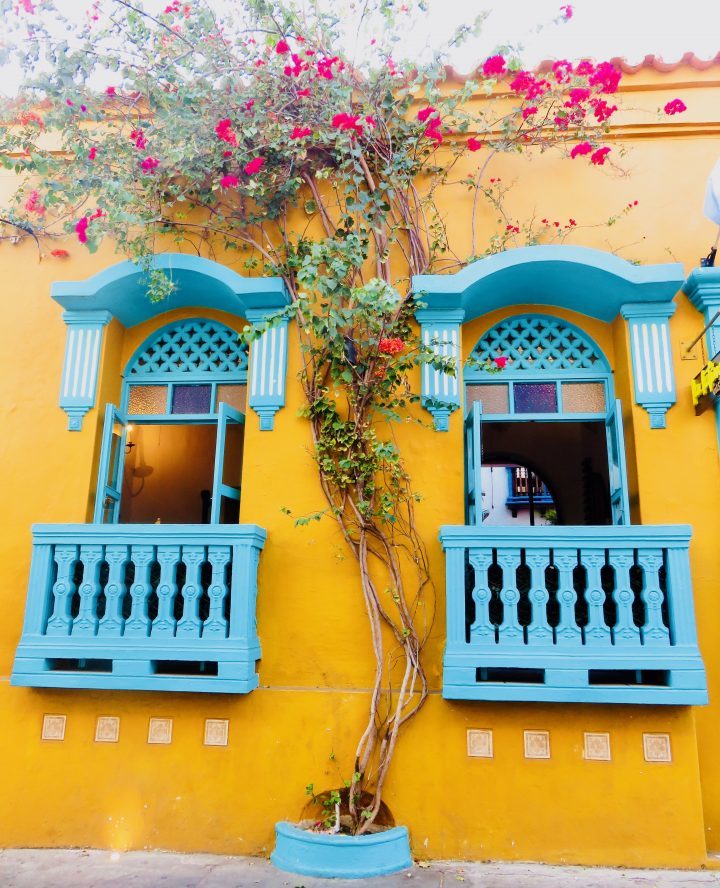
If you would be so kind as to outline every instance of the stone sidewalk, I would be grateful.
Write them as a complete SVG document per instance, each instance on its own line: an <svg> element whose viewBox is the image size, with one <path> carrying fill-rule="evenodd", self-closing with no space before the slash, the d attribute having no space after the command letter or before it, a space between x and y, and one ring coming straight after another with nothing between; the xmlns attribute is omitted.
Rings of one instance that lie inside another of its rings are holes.
<svg viewBox="0 0 720 888"><path fill-rule="evenodd" d="M264 859L149 852L112 853L104 851L52 850L0 850L0 888L255 888L406 888L693 888L720 884L720 871L627 870L571 867L553 867L534 864L477 864L441 862L420 866L399 874L362 881L319 879L282 873Z"/></svg>

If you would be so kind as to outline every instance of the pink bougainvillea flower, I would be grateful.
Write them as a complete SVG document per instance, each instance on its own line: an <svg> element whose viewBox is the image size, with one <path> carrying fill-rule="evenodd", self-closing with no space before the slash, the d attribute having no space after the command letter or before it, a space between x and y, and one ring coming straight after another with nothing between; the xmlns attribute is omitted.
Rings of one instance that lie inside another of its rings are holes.
<svg viewBox="0 0 720 888"><path fill-rule="evenodd" d="M428 118L433 115L437 114L437 110L433 107L429 106L417 112L417 119L421 122L426 122Z"/></svg>
<svg viewBox="0 0 720 888"><path fill-rule="evenodd" d="M474 137L469 137L467 140L466 145L469 151L474 152L480 150L483 146L483 142Z"/></svg>
<svg viewBox="0 0 720 888"><path fill-rule="evenodd" d="M36 8L32 1L33 0L19 0L19 2L15 9L16 15L20 9L29 14L35 14Z"/></svg>
<svg viewBox="0 0 720 888"><path fill-rule="evenodd" d="M105 91L106 95L111 96L115 96L116 94L116 87L114 86L108 86Z"/></svg>
<svg viewBox="0 0 720 888"><path fill-rule="evenodd" d="M147 145L147 141L143 129L136 129L131 131L130 136L130 140L134 143L136 148L140 150L144 149Z"/></svg>
<svg viewBox="0 0 720 888"><path fill-rule="evenodd" d="M568 101L564 103L566 107L573 107L578 105L589 98L591 93L589 89L585 88L578 88L570 89Z"/></svg>
<svg viewBox="0 0 720 888"><path fill-rule="evenodd" d="M306 97L310 95L310 91L309 87L304 89L300 90L297 91L297 96L300 97Z"/></svg>
<svg viewBox="0 0 720 888"><path fill-rule="evenodd" d="M601 92L610 93L616 92L623 73L610 62L601 62L589 76L588 81L591 86L599 86ZM576 73L580 73L580 68L579 66Z"/></svg>
<svg viewBox="0 0 720 888"><path fill-rule="evenodd" d="M331 123L333 127L342 131L349 131L353 137L357 135L362 135L363 129L368 120L361 120L361 115L352 115L342 112L333 116Z"/></svg>
<svg viewBox="0 0 720 888"><path fill-rule="evenodd" d="M685 112L688 108L681 99L677 98L667 103L664 107L664 112L668 115L673 115Z"/></svg>
<svg viewBox="0 0 720 888"><path fill-rule="evenodd" d="M319 58L316 63L317 76L329 80L333 80L334 76L332 68L334 64L340 71L344 68L338 56L333 56L331 57L327 57Z"/></svg>
<svg viewBox="0 0 720 888"><path fill-rule="evenodd" d="M56 258L65 258L69 257L70 253L66 250L61 248L57 248L59 249L52 250L50 255Z"/></svg>
<svg viewBox="0 0 720 888"><path fill-rule="evenodd" d="M530 106L523 109L522 114L523 120L527 120L531 116L535 115L538 111L537 106Z"/></svg>
<svg viewBox="0 0 720 888"><path fill-rule="evenodd" d="M46 208L42 203L39 194L37 190L32 190L29 195L24 205L27 212L34 213L41 216L45 214Z"/></svg>
<svg viewBox="0 0 720 888"><path fill-rule="evenodd" d="M499 369L504 369L508 361L508 356L498 356L494 358L493 357L493 361Z"/></svg>
<svg viewBox="0 0 720 888"><path fill-rule="evenodd" d="M246 175L251 176L260 171L260 170L264 164L264 158L260 157L256 157L244 166L244 171Z"/></svg>
<svg viewBox="0 0 720 888"><path fill-rule="evenodd" d="M255 100L253 99L249 99L251 100L246 101L244 107L245 111L249 112L250 111L251 111L255 104Z"/></svg>
<svg viewBox="0 0 720 888"><path fill-rule="evenodd" d="M614 105L610 105L603 99L595 98L590 100L589 104L593 109L593 113L597 120L601 123L607 120L618 110L618 106Z"/></svg>
<svg viewBox="0 0 720 888"><path fill-rule="evenodd" d="M66 99L66 105L70 107L74 106L74 102L69 99Z"/></svg>
<svg viewBox="0 0 720 888"><path fill-rule="evenodd" d="M233 151L231 150L227 150L223 151L222 155L224 158L228 158L233 156Z"/></svg>
<svg viewBox="0 0 720 888"><path fill-rule="evenodd" d="M567 60L558 60L553 63L552 68L556 81L560 83L563 83L568 81L573 72L573 66L571 62Z"/></svg>
<svg viewBox="0 0 720 888"><path fill-rule="evenodd" d="M290 136L291 139L301 139L312 135L312 129L309 127L303 127L295 126Z"/></svg>
<svg viewBox="0 0 720 888"><path fill-rule="evenodd" d="M147 156L140 164L140 166L143 171L147 173L154 171L159 165L159 160L152 156Z"/></svg>
<svg viewBox="0 0 720 888"><path fill-rule="evenodd" d="M494 76L500 76L506 73L506 63L504 57L501 55L495 55L488 58L484 63L482 67L483 73L485 77Z"/></svg>
<svg viewBox="0 0 720 888"><path fill-rule="evenodd" d="M288 43L282 38L275 46L275 52L280 55L286 54L290 51L290 47Z"/></svg>
<svg viewBox="0 0 720 888"><path fill-rule="evenodd" d="M598 149L592 154L590 159L593 164L598 165L603 165L605 162L607 156L610 152L610 148L606 146Z"/></svg>
<svg viewBox="0 0 720 888"><path fill-rule="evenodd" d="M91 214L92 215L88 218L92 221L96 219L100 218L106 215L104 211L102 209L98 208Z"/></svg>
<svg viewBox="0 0 720 888"><path fill-rule="evenodd" d="M231 175L224 175L220 180L220 184L221 188L225 189L234 188L239 185L239 180L237 176Z"/></svg>
<svg viewBox="0 0 720 888"><path fill-rule="evenodd" d="M573 6L568 4L569 5L564 5L560 7L560 11L563 13L566 20L570 20L572 18L574 10L573 11Z"/></svg>
<svg viewBox="0 0 720 888"><path fill-rule="evenodd" d="M87 230L89 223L89 218L86 216L82 216L75 225L75 231L80 242L84 244L87 243Z"/></svg>
<svg viewBox="0 0 720 888"><path fill-rule="evenodd" d="M592 145L588 142L583 142L575 145L572 149L569 156L573 159L578 156L585 155L589 154L592 150Z"/></svg>
<svg viewBox="0 0 720 888"><path fill-rule="evenodd" d="M233 129L231 120L228 118L226 119L221 119L217 124L215 128L215 133L220 140L234 146L237 146L237 136Z"/></svg>
<svg viewBox="0 0 720 888"><path fill-rule="evenodd" d="M404 349L405 345L401 338L383 338L380 339L378 348L381 353L389 355L393 355L401 353Z"/></svg>
<svg viewBox="0 0 720 888"><path fill-rule="evenodd" d="M441 120L439 116L429 121L423 135L436 142L436 147L440 145L443 140L443 136L440 130Z"/></svg>
<svg viewBox="0 0 720 888"><path fill-rule="evenodd" d="M97 147L94 146L90 148L90 149L87 156L89 160L93 161L96 159L97 155Z"/></svg>

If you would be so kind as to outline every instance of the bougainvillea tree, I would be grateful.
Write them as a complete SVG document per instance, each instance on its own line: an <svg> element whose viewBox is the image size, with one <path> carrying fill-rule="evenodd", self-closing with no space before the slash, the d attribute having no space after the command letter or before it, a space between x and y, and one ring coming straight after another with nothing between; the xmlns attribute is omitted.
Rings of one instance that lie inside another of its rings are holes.
<svg viewBox="0 0 720 888"><path fill-rule="evenodd" d="M500 153L559 150L572 162L604 166L612 150L600 142L613 112L620 73L611 63L558 61L542 73L524 69L510 52L495 52L462 84L448 80L441 53L424 64L395 58L410 10L394 0L367 0L357 23L358 33L375 33L358 49L340 20L315 5L294 6L290 0L245 0L223 19L209 3L192 0L145 8L139 0L99 0L79 26L65 20L52 0L0 0L5 22L11 22L27 82L6 108L1 161L20 177L14 202L2 211L4 235L35 238L42 256L57 262L71 250L96 249L105 238L147 270L148 299L162 300L172 292L173 282L153 267L152 256L166 249L196 250L254 274L281 275L290 295L302 353L301 383L327 519L336 521L358 565L358 586L367 610L376 665L366 728L359 740L343 798L345 828L363 834L375 821L399 732L421 709L429 691L422 656L434 609L426 551L414 519L415 494L393 431L393 422L417 417L416 369L427 362L453 373L457 368L418 339L412 318L418 302L410 287L411 275L455 269L482 254L537 236L537 230L502 215L504 186L492 174L492 159ZM442 189L469 189L471 247L466 256L454 253L435 199ZM488 244L478 242L478 219L489 212L502 221ZM538 228L560 238L560 223L543 219ZM570 19L573 7L563 6L557 17ZM452 42L472 31L464 27Z"/></svg>

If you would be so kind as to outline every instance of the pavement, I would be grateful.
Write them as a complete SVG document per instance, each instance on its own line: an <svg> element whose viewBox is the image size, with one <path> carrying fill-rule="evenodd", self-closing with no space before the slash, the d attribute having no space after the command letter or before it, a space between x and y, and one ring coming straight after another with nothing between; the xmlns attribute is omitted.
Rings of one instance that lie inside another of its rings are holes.
<svg viewBox="0 0 720 888"><path fill-rule="evenodd" d="M502 863L491 864L448 862L423 863L399 874L363 880L326 880L280 872L265 859L157 852L119 852L76 850L23 850L0 850L0 888L149 888L305 888L700 888L711 885L720 886L720 871L689 871L643 870L547 866L538 864Z"/></svg>

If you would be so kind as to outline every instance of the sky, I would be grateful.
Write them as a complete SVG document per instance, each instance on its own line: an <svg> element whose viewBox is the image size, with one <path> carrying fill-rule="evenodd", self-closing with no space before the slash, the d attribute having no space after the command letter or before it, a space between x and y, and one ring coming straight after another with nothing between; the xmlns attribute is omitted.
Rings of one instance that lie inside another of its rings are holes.
<svg viewBox="0 0 720 888"><path fill-rule="evenodd" d="M428 0L429 14L422 26L410 26L419 19L413 15L414 0L405 0L408 10L408 37L398 57L424 55L428 48L443 42L458 25L486 9L489 13L481 34L456 49L451 61L461 73L468 73L500 45L508 43L523 45L523 62L530 67L547 58L566 58L591 57L599 60L622 55L631 63L639 62L646 54L657 54L667 61L674 61L689 50L704 59L714 56L720 49L720 4L715 0L574 0L571 20L559 25L551 23L562 16L560 9L565 0ZM67 16L83 19L91 0L55 0ZM21 72L3 70L1 90L7 94L15 93ZM342 10L350 18L363 0L328 0L334 10ZM210 0L220 10L232 10L237 0ZM145 0L147 9L164 5L168 0Z"/></svg>

